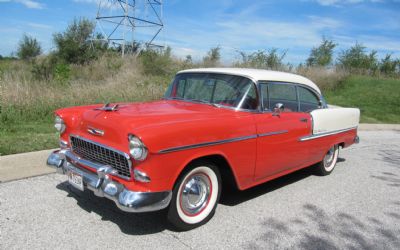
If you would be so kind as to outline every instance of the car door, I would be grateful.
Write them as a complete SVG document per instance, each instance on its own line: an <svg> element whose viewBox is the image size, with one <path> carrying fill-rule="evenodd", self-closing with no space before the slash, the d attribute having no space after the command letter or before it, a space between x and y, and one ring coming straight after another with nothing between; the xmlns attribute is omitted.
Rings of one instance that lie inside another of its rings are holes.
<svg viewBox="0 0 400 250"><path fill-rule="evenodd" d="M278 174L284 171L302 166L307 160L308 154L308 150L299 140L299 138L310 134L311 128L311 116L305 112L300 112L298 93L296 85L291 83L271 82L259 82L259 88L263 112L255 115L255 119L257 128L257 153L255 179L261 179ZM283 109L278 116L272 112L277 103L283 104Z"/></svg>

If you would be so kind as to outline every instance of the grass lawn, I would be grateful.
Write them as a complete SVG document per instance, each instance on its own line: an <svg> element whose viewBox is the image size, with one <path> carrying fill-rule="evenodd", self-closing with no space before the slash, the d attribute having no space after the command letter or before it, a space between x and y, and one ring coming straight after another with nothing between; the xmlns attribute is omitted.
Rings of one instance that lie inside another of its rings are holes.
<svg viewBox="0 0 400 250"><path fill-rule="evenodd" d="M325 91L324 94L328 103L346 107L358 107L361 111L361 122L368 123L400 123L400 79L383 79L364 76L352 76L347 79L338 87L333 91ZM0 155L4 155L48 149L54 148L58 147L58 135L53 126L53 118L49 116L44 116L49 117L41 120L29 121L33 119L26 117L23 120L15 119L0 123ZM32 113L30 117L36 116ZM21 116L28 116L26 114Z"/></svg>
<svg viewBox="0 0 400 250"><path fill-rule="evenodd" d="M400 79L383 79L365 76L352 76L347 79L334 91L329 91L324 93L328 103L345 107L358 107L361 111L361 123L400 123Z"/></svg>
<svg viewBox="0 0 400 250"><path fill-rule="evenodd" d="M52 122L45 121L47 122L24 122L13 124L1 124L0 129L0 155L4 155L18 153L42 150L45 149L49 149L58 147L58 134L54 128Z"/></svg>

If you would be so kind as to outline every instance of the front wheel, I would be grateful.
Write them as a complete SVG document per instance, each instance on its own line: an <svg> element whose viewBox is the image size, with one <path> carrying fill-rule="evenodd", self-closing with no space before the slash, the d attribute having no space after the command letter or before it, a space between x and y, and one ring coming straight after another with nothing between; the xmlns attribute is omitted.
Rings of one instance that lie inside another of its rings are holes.
<svg viewBox="0 0 400 250"><path fill-rule="evenodd" d="M316 167L317 174L322 175L329 175L334 169L335 168L338 157L339 151L339 146L337 145L332 146L325 155L322 161L317 164Z"/></svg>
<svg viewBox="0 0 400 250"><path fill-rule="evenodd" d="M204 224L211 219L214 214L216 208L220 197L221 189L221 178L217 167L210 163L204 162L200 162L189 167L182 175L179 179L174 188L171 203L168 212L168 221L179 230L189 230Z"/></svg>

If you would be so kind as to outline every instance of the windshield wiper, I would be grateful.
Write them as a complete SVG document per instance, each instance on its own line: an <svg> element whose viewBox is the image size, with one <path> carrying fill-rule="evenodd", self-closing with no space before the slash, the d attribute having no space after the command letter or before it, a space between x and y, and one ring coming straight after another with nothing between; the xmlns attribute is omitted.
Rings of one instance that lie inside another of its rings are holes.
<svg viewBox="0 0 400 250"><path fill-rule="evenodd" d="M198 99L188 99L180 97L170 97L165 99L180 100L187 101L196 102L209 105L219 108L222 106L220 105L215 103L211 103L207 101Z"/></svg>
<svg viewBox="0 0 400 250"><path fill-rule="evenodd" d="M190 99L190 101L198 102L209 105L219 108L221 107L221 106L215 103L213 103L203 100L194 99Z"/></svg>

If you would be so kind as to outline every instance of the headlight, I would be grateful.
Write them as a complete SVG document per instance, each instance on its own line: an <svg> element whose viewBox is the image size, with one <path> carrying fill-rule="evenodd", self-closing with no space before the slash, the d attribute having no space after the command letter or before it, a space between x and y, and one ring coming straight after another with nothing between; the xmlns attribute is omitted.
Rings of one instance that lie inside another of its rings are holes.
<svg viewBox="0 0 400 250"><path fill-rule="evenodd" d="M138 137L131 135L129 135L129 145L130 155L136 160L142 161L147 157L148 151L146 147L143 143Z"/></svg>
<svg viewBox="0 0 400 250"><path fill-rule="evenodd" d="M65 131L66 127L66 126L62 118L58 116L56 116L55 119L55 124L54 126L59 133L61 134Z"/></svg>

